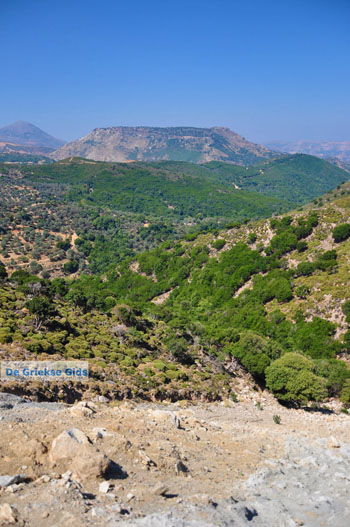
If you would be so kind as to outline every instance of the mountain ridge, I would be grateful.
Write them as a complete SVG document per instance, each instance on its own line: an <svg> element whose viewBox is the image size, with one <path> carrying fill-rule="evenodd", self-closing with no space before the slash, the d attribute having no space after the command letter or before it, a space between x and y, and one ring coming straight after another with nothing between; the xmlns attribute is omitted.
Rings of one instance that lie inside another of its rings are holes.
<svg viewBox="0 0 350 527"><path fill-rule="evenodd" d="M277 155L264 146L250 142L238 134L225 127L202 128L198 127L151 127L139 126L135 127L117 126L116 127L96 128L85 136L75 141L68 143L51 154L52 158L56 160L72 157L82 157L99 161L123 162L132 161L158 161L163 160L186 161L197 163L209 162L213 160L224 161L243 165L255 163L262 159L268 159Z"/></svg>
<svg viewBox="0 0 350 527"><path fill-rule="evenodd" d="M18 152L16 153L46 154L60 147L65 144L65 141L56 138L47 133L35 125L25 121L17 121L1 128L0 129L0 152L7 153Z"/></svg>
<svg viewBox="0 0 350 527"><path fill-rule="evenodd" d="M350 141L312 141L301 140L297 141L286 142L280 141L273 141L266 144L267 147L278 151L292 154L297 153L303 153L323 158L336 158L343 162L350 162Z"/></svg>

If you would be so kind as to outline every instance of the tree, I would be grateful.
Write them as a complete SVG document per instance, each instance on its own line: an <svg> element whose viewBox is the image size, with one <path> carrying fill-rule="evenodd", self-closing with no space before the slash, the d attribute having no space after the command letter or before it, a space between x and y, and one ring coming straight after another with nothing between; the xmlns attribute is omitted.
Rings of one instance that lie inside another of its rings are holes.
<svg viewBox="0 0 350 527"><path fill-rule="evenodd" d="M27 302L26 305L30 313L34 315L34 319L35 325L36 330L39 330L43 323L49 316L53 314L54 310L53 305L49 298L45 296L36 296Z"/></svg>
<svg viewBox="0 0 350 527"><path fill-rule="evenodd" d="M254 375L263 378L266 368L270 365L272 360L277 359L283 351L280 345L271 339L265 338L251 331L246 331L240 335L239 341L233 345L230 346L226 349L237 358L238 358L247 370Z"/></svg>
<svg viewBox="0 0 350 527"><path fill-rule="evenodd" d="M349 405L350 405L350 379L347 379L344 384L343 388L341 392L340 399L344 404Z"/></svg>
<svg viewBox="0 0 350 527"><path fill-rule="evenodd" d="M291 402L299 404L306 403L310 400L321 401L327 396L326 381L314 373L314 364L312 360L298 353L291 352L284 355L273 362L266 370L266 385L276 396L280 401Z"/></svg>
<svg viewBox="0 0 350 527"><path fill-rule="evenodd" d="M334 228L333 233L333 237L334 241L338 243L342 241L344 241L350 237L350 223L346 223L348 224L341 224Z"/></svg>
<svg viewBox="0 0 350 527"><path fill-rule="evenodd" d="M6 269L3 263L1 261L0 264L0 280L4 280L8 277Z"/></svg>
<svg viewBox="0 0 350 527"><path fill-rule="evenodd" d="M79 270L79 263L75 260L71 260L67 262L66 262L63 267L63 270L65 274L72 274Z"/></svg>

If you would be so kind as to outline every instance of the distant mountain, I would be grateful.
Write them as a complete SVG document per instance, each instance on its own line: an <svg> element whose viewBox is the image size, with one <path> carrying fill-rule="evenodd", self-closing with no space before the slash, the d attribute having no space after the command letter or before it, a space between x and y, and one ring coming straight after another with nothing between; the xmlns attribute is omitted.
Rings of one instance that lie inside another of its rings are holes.
<svg viewBox="0 0 350 527"><path fill-rule="evenodd" d="M5 153L13 153L11 152L38 154L43 154L48 153L64 145L64 141L53 137L34 125L30 123L22 121L18 121L0 129L0 152Z"/></svg>
<svg viewBox="0 0 350 527"><path fill-rule="evenodd" d="M177 127L162 128L158 127L110 127L95 129L85 137L69 143L52 153L51 157L56 160L60 160L71 157L81 157L101 161L116 161L120 162L135 161L158 161L162 160L185 161L197 163L202 163L215 160L230 162L243 165L253 164L265 158L270 158L277 155L264 146L252 143L229 129L218 127L209 128Z"/></svg>
<svg viewBox="0 0 350 527"><path fill-rule="evenodd" d="M334 142L323 142L301 141L297 141L293 142L275 142L267 144L266 146L271 149L287 153L303 153L317 156L323 158L336 158L344 162L350 162L350 141Z"/></svg>

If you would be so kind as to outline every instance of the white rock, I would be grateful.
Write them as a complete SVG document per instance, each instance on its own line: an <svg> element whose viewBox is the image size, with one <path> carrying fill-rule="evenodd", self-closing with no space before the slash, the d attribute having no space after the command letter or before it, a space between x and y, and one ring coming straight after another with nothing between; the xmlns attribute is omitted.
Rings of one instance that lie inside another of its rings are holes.
<svg viewBox="0 0 350 527"><path fill-rule="evenodd" d="M18 475L11 476L7 475L3 476L0 476L0 488L3 487L7 487L10 485L16 484L19 483L25 479L27 477L23 474L16 474Z"/></svg>
<svg viewBox="0 0 350 527"><path fill-rule="evenodd" d="M92 444L87 436L80 429L70 429L63 432L53 440L49 456L51 464L63 464L81 478L94 478L102 476L107 470L110 465L110 460Z"/></svg>
<svg viewBox="0 0 350 527"><path fill-rule="evenodd" d="M102 493L107 493L113 489L114 487L114 485L107 481L104 481L100 483L99 488L99 492Z"/></svg>
<svg viewBox="0 0 350 527"><path fill-rule="evenodd" d="M151 491L152 494L161 496L167 494L169 490L169 488L165 485L159 484L155 486L154 486Z"/></svg>
<svg viewBox="0 0 350 527"><path fill-rule="evenodd" d="M0 525L5 527L6 526L16 524L17 520L18 513L16 509L12 506L7 503L4 503L0 505Z"/></svg>

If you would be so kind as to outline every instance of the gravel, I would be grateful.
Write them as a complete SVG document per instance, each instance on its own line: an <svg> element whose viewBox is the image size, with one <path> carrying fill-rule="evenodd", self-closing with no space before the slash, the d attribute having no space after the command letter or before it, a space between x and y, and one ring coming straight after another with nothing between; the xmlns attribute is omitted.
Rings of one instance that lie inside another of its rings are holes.
<svg viewBox="0 0 350 527"><path fill-rule="evenodd" d="M312 442L308 440L289 438L286 443L287 456L281 460L265 462L267 466L252 474L242 487L235 489L234 497L228 500L203 506L184 505L181 511L161 514L154 514L141 518L107 523L108 527L120 526L131 527L221 527L331 527L347 527L350 523L350 505L348 497L350 492L350 445L340 443L339 448L329 448L326 440L322 439Z"/></svg>

